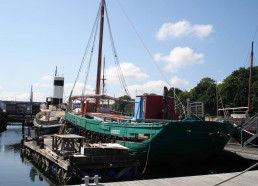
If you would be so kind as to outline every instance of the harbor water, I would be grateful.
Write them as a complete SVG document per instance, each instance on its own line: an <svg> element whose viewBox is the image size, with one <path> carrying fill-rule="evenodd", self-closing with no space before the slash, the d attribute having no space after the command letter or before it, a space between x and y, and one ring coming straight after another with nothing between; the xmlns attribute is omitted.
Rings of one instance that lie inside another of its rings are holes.
<svg viewBox="0 0 258 186"><path fill-rule="evenodd" d="M21 125L8 125L7 130L0 133L0 173L1 177L0 181L0 185L6 186L9 185L16 186L24 185L28 186L33 185L41 186L46 185L59 185L50 175L45 175L38 170L33 163L33 161L29 160L21 154L21 147L20 143L25 134L27 129L23 129ZM140 179L147 179L164 178L185 176L202 175L213 174L218 173L237 172L242 171L246 169L256 163L258 161L248 160L229 153L222 153L222 154L200 162L190 162L176 166L170 165L169 164L152 167L150 165L146 166L146 170L142 171L143 175L138 178Z"/></svg>
<svg viewBox="0 0 258 186"><path fill-rule="evenodd" d="M0 177L1 177L0 181L0 185L5 186L19 186L24 185L29 186L33 185L37 186L56 185L53 181L48 180L48 179L43 177L32 164L30 161L21 155L21 146L20 144L23 137L23 131L27 130L22 130L21 125L8 125L7 130L0 133Z"/></svg>

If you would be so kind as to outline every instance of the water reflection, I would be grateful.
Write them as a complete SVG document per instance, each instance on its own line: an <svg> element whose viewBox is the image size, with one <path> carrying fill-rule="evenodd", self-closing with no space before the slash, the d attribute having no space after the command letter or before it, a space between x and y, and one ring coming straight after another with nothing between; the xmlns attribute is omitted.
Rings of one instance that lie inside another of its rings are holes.
<svg viewBox="0 0 258 186"><path fill-rule="evenodd" d="M20 143L16 143L16 144L5 145L5 151L13 151L15 153L20 153L21 148L21 144Z"/></svg>
<svg viewBox="0 0 258 186"><path fill-rule="evenodd" d="M19 126L8 126L8 130L4 131L5 132L0 133L0 145L1 151L6 152L13 151L15 153L20 153L21 146L20 141L22 138L22 134L21 127Z"/></svg>
<svg viewBox="0 0 258 186"><path fill-rule="evenodd" d="M25 160L21 155L21 141L24 133L21 125L17 126L10 126L8 125L6 130L0 133L0 172L1 178L0 185L7 185L18 186L23 185L30 186L35 185L40 186L55 185L50 182L49 184L38 172L35 172L30 164L29 161L25 161ZM24 130L26 131L27 126Z"/></svg>
<svg viewBox="0 0 258 186"><path fill-rule="evenodd" d="M28 159L27 157L21 154L21 158L23 163L29 165L31 168L29 173L29 177L32 182L35 182L37 179L37 177L39 181L43 181L48 183L49 186L52 186L59 185L52 176L48 174L42 173L43 171L40 170L33 161L33 160Z"/></svg>
<svg viewBox="0 0 258 186"><path fill-rule="evenodd" d="M37 171L35 169L31 168L29 176L32 181L34 182L35 180L36 174L37 176Z"/></svg>
<svg viewBox="0 0 258 186"><path fill-rule="evenodd" d="M29 178L30 176L30 179L34 182L35 181L35 177L38 176L39 180L39 181L43 181L44 180L42 176L39 174L38 174L37 170L36 170L32 167L30 171Z"/></svg>

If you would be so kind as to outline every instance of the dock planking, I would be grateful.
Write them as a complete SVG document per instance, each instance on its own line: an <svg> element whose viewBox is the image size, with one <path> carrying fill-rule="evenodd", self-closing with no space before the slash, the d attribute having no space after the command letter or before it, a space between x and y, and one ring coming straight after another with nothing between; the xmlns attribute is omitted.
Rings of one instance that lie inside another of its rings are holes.
<svg viewBox="0 0 258 186"><path fill-rule="evenodd" d="M257 176L258 178L258 172L257 170L255 171L250 171L242 173L240 172L229 173L217 174L206 175L194 176L183 177L167 178L158 179L140 180L134 181L118 182L102 183L98 185L109 186L155 186L159 185L166 186L191 186L195 185L202 186L215 186L219 185L224 186L251 186L258 185ZM80 185L84 185L86 184L82 184Z"/></svg>
<svg viewBox="0 0 258 186"><path fill-rule="evenodd" d="M194 185L203 186L219 186L217 185L226 186L247 186L258 185L258 179L257 181L258 174L258 170L251 170L255 167L258 167L258 163L257 163L242 172L224 173L218 174L202 175L182 177L165 178L159 179L137 180L133 181L119 182L100 183L99 185L107 186L157 186L155 185L174 186L172 185L179 186L190 186ZM224 150L238 155L246 159L254 160L258 160L258 150L257 146L251 146L243 147L239 144L234 143L230 143L225 146ZM81 184L84 185L86 184Z"/></svg>
<svg viewBox="0 0 258 186"><path fill-rule="evenodd" d="M230 143L229 143L225 146L224 150L237 154L237 155L247 159L254 160L258 160L258 147L256 146L251 145L242 147L240 144Z"/></svg>

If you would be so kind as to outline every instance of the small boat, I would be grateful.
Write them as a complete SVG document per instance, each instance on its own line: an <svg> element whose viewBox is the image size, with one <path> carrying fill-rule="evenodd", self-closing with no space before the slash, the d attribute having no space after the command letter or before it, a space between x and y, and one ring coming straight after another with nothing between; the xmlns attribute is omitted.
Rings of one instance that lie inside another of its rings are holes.
<svg viewBox="0 0 258 186"><path fill-rule="evenodd" d="M38 128L40 130L40 134L43 135L50 134L59 133L60 128L64 123L64 121L65 111L61 109L57 109L57 108L52 106L50 109L42 109L41 111L37 113L33 121L34 128Z"/></svg>
<svg viewBox="0 0 258 186"><path fill-rule="evenodd" d="M127 147L129 152L137 155L142 165L150 163L171 162L177 162L191 160L198 160L203 159L221 152L235 131L235 126L226 121L206 121L193 117L188 117L182 120L177 119L179 118L175 111L175 98L168 96L168 89L164 87L164 95L142 95L137 97L133 102L134 112L134 116L130 117L111 110L111 107L115 102L123 100L100 93L100 81L106 79L101 77L101 58L102 45L100 41L97 75L96 90L95 95L88 95L76 96L71 94L69 98L68 108L65 114L65 119L69 127L75 128L76 133L85 137L90 142L95 142L108 143L113 142ZM100 28L103 28L104 10L106 1L102 0L100 7ZM74 108L78 102L82 103L80 112L74 112ZM102 40L103 35L100 31L100 39ZM130 99L122 101L132 102Z"/></svg>
<svg viewBox="0 0 258 186"><path fill-rule="evenodd" d="M61 127L64 123L65 109L65 104L63 104L63 93L64 77L60 77L55 74L54 81L54 92L53 97L48 97L46 98L46 102L41 105L41 107L40 112L37 113L33 121L33 128L38 129L40 134L42 135L58 133Z"/></svg>

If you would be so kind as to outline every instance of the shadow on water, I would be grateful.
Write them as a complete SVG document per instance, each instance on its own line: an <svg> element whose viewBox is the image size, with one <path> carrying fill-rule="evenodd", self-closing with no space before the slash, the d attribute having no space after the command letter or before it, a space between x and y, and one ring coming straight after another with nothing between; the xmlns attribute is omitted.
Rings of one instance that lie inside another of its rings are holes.
<svg viewBox="0 0 258 186"><path fill-rule="evenodd" d="M233 153L227 151L223 151L223 152L207 159L200 161L188 162L184 162L177 165L176 164L172 164L166 163L166 165L163 164L159 165L152 165L148 167L146 171L141 177L141 179L146 179L167 178L178 177L189 176L204 175L215 174L235 172L241 172L258 162L254 160L249 160L241 157ZM258 170L258 167L256 167L251 170Z"/></svg>

